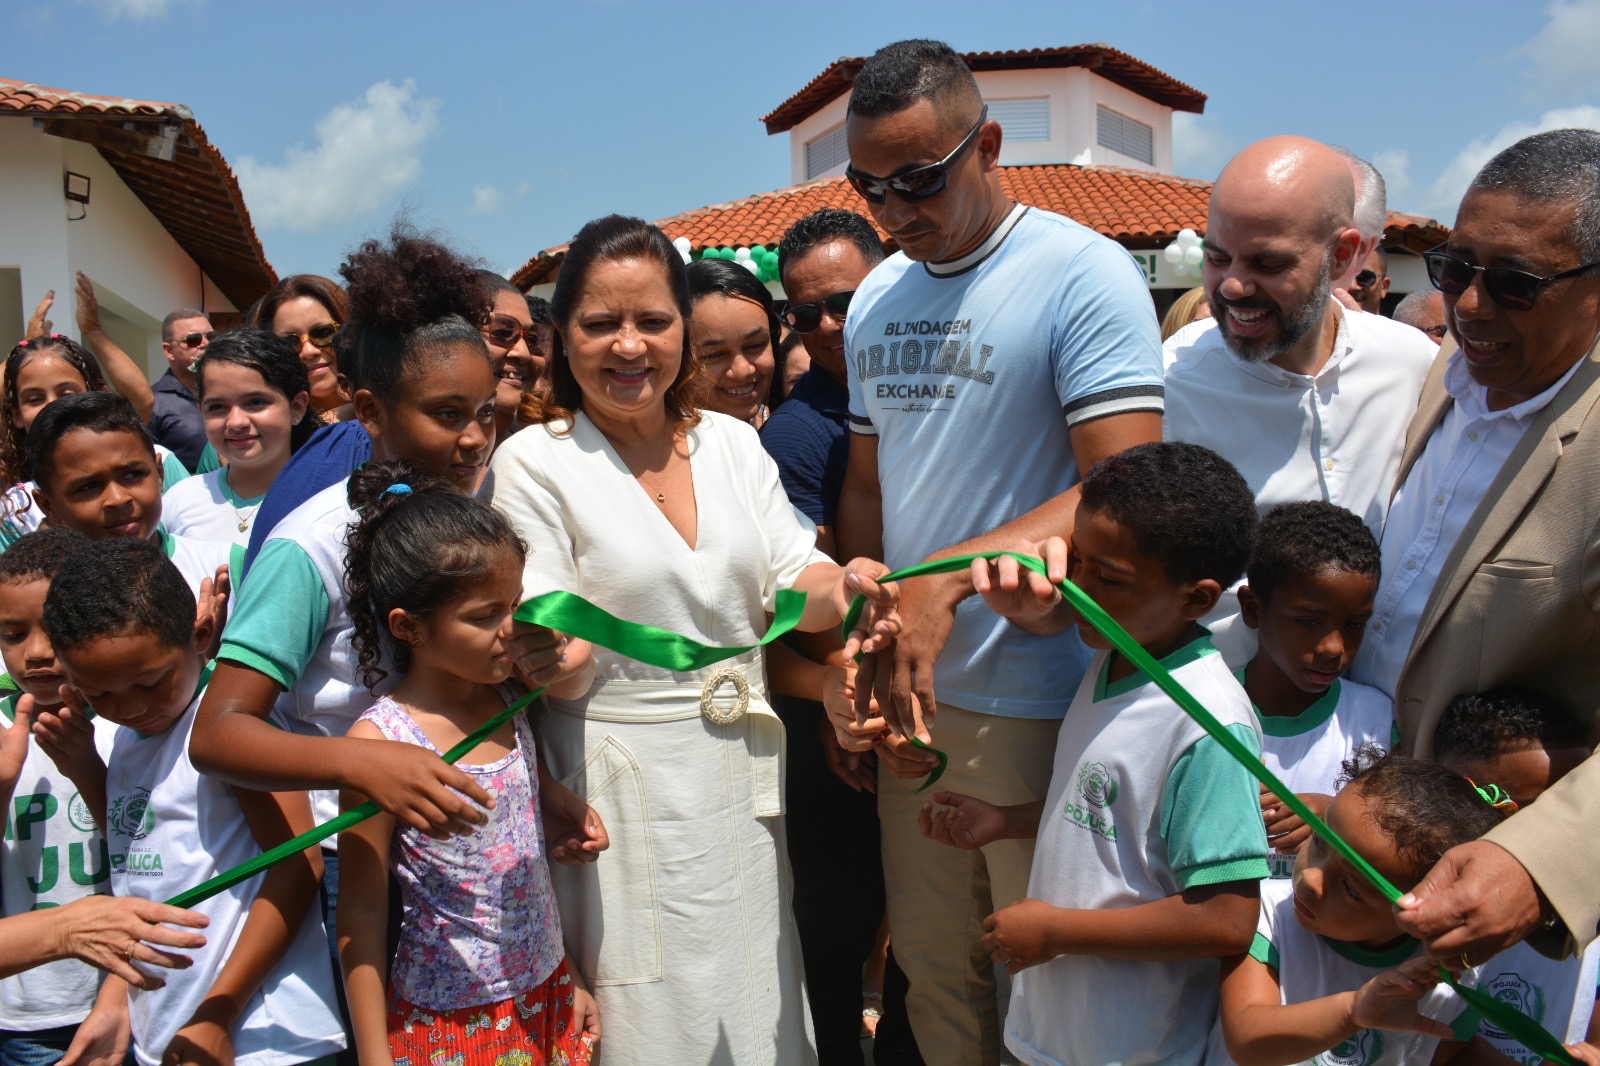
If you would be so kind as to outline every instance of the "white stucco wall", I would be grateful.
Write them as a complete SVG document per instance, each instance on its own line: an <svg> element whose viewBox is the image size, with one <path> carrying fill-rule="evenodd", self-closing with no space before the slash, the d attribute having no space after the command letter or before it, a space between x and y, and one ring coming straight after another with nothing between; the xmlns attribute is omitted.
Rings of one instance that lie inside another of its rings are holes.
<svg viewBox="0 0 1600 1066"><path fill-rule="evenodd" d="M1081 68L983 71L975 75L985 100L1046 97L1049 101L1050 140L1027 142L1002 140L1001 165L1057 164L1114 165L1171 174L1172 168L1171 109ZM1154 166L1097 145L1096 107L1100 104L1153 127ZM844 124L848 94L837 97L790 130L791 184L806 182L805 144ZM843 174L843 165L818 176L831 177Z"/></svg>
<svg viewBox="0 0 1600 1066"><path fill-rule="evenodd" d="M48 136L26 116L0 117L0 203L4 203L4 225L0 227L0 267L20 270L23 319L49 289L57 294L51 317L56 330L76 337L73 291L75 272L81 269L94 282L108 333L155 377L167 369L160 350L159 321L171 310L186 305L216 312L236 309L120 179L98 151L89 145ZM91 178L91 200L84 220L68 222L84 209L63 199L63 172L68 169ZM0 308L0 322L8 318L7 308Z"/></svg>

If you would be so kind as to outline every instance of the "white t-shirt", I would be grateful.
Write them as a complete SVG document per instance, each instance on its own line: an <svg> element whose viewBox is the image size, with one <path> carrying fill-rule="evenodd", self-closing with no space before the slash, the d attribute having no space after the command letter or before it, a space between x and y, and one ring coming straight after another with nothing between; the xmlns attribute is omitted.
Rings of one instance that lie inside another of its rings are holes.
<svg viewBox="0 0 1600 1066"><path fill-rule="evenodd" d="M36 742L30 740L22 771L5 814L5 835L0 847L0 914L15 915L110 891L110 863L106 844L94 823L93 814L72 783ZM88 1014L99 988L99 972L85 963L67 958L0 979L0 1030L35 1031L76 1024ZM117 727L100 718L93 718L95 745L102 758L108 757ZM13 721L16 694L0 699L0 715L8 728Z"/></svg>
<svg viewBox="0 0 1600 1066"><path fill-rule="evenodd" d="M1420 943L1408 937L1389 950L1371 951L1354 944L1334 941L1305 930L1292 910L1293 882L1278 880L1263 883L1260 919L1250 955L1277 972L1282 1005L1300 1003L1358 989L1369 980L1419 954ZM1361 1029L1336 1046L1304 1061L1303 1066L1413 1066L1430 1062L1440 1040L1422 1033ZM1471 1039L1480 1018L1443 982L1429 991L1419 1003L1419 1012L1453 1027L1458 1041ZM1221 1018L1213 1032L1206 1066L1234 1066L1225 1046Z"/></svg>
<svg viewBox="0 0 1600 1066"><path fill-rule="evenodd" d="M1028 887L1028 896L1065 909L1107 909L1153 902L1204 885L1266 877L1266 845L1255 781L1223 748L1142 673L1107 684L1108 652L1096 655L1062 724ZM1217 959L1156 962L1064 955L1016 975L1005 1033L1006 1046L1030 1066L1115 1062L1128 1066L1200 1063L1216 1013L1220 968ZM1247 695L1204 637L1163 658L1162 665L1250 750L1259 751L1260 739Z"/></svg>
<svg viewBox="0 0 1600 1066"><path fill-rule="evenodd" d="M1520 942L1478 967L1480 989L1507 1003L1529 1016L1564 1043L1583 1041L1596 1005L1597 980L1600 976L1600 942L1593 943L1579 956L1554 961ZM1536 1064L1545 1061L1483 1018L1477 1033L1516 1063Z"/></svg>
<svg viewBox="0 0 1600 1066"><path fill-rule="evenodd" d="M1342 763L1364 744L1371 743L1388 750L1396 741L1392 700L1376 689L1338 678L1318 700L1297 716L1258 715L1263 735L1262 762L1295 793L1318 793L1333 796L1342 773ZM1268 857L1273 879L1292 877L1296 854L1275 851Z"/></svg>
<svg viewBox="0 0 1600 1066"><path fill-rule="evenodd" d="M195 772L187 750L195 712L204 689L204 678L185 714L167 732L147 737L125 727L117 730L107 775L107 818L114 894L163 901L261 853L230 786ZM345 1047L342 1026L334 1002L334 985L321 913L314 900L282 959L245 1006L231 1034L238 1066L286 1066L327 1056ZM188 953L194 962L188 969L162 970L167 985L155 991L128 991L134 1054L141 1066L158 1066L165 1049L207 995L243 929L251 905L265 876L264 872L191 908L209 917L205 946Z"/></svg>
<svg viewBox="0 0 1600 1066"><path fill-rule="evenodd" d="M163 494L161 527L173 534L200 540L224 542L247 547L254 517L265 497L244 498L234 491L228 481L228 468L224 467L180 481Z"/></svg>

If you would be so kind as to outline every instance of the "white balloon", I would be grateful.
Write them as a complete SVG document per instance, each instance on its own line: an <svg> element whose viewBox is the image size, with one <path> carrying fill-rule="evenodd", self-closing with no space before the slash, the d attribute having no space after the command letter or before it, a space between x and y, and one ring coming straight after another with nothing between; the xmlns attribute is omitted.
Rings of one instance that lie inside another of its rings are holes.
<svg viewBox="0 0 1600 1066"><path fill-rule="evenodd" d="M687 264L692 261L692 253L687 249L677 249L684 263Z"/></svg>
<svg viewBox="0 0 1600 1066"><path fill-rule="evenodd" d="M1186 265L1193 267L1197 267L1201 264L1203 257L1202 249L1198 246L1192 246L1183 251L1183 257Z"/></svg>
<svg viewBox="0 0 1600 1066"><path fill-rule="evenodd" d="M743 260L737 260L736 262L747 269L754 275L759 275L761 269L760 264L753 259L748 258Z"/></svg>
<svg viewBox="0 0 1600 1066"><path fill-rule="evenodd" d="M1184 249L1177 244L1171 244L1166 247L1163 252L1163 256L1166 262L1175 266L1181 265L1184 259Z"/></svg>
<svg viewBox="0 0 1600 1066"><path fill-rule="evenodd" d="M1178 244L1185 249L1199 243L1199 237L1194 229L1186 228L1179 231L1176 238Z"/></svg>
<svg viewBox="0 0 1600 1066"><path fill-rule="evenodd" d="M689 254L691 250L691 242L687 237L681 236L674 239L672 243L677 250L682 254Z"/></svg>
<svg viewBox="0 0 1600 1066"><path fill-rule="evenodd" d="M750 262L752 258L752 254L749 248L741 246L736 249L735 254L735 261L742 263Z"/></svg>

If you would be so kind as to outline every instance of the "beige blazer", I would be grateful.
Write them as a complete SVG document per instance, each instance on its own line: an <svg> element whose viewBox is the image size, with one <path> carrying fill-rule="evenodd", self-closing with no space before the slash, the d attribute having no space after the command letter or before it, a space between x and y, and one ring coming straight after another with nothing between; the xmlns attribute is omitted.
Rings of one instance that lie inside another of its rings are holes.
<svg viewBox="0 0 1600 1066"><path fill-rule="evenodd" d="M1396 687L1395 702L1403 747L1424 758L1431 754L1434 727L1453 697L1515 683L1560 698L1591 723L1592 737L1600 736L1600 346L1598 342L1570 380L1532 422L1463 530L1430 595ZM1487 837L1510 851L1528 869L1580 945L1594 940L1600 923L1600 757L1595 757ZM1404 481L1452 402L1442 383L1450 345L1446 345L1425 381L1416 414L1409 428L1398 481Z"/></svg>

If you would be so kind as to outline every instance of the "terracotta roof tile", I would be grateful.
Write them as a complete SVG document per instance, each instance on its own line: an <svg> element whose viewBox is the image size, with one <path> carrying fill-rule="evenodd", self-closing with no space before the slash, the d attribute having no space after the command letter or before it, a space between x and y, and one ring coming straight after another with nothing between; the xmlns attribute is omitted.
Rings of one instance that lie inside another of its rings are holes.
<svg viewBox="0 0 1600 1066"><path fill-rule="evenodd" d="M1140 248L1166 245L1185 227L1204 234L1211 182L1122 168L1055 164L999 167L1002 189L1014 200L1063 214L1126 246ZM790 225L816 210L833 206L868 215L865 203L841 176L693 210L657 222L669 238L687 237L694 252L709 247L776 246ZM1385 247L1421 251L1443 240L1449 231L1435 220L1390 212ZM522 289L553 280L567 247L563 245L538 252L510 278ZM896 247L879 228L887 249Z"/></svg>
<svg viewBox="0 0 1600 1066"><path fill-rule="evenodd" d="M174 239L237 307L246 308L278 281L255 232L234 173L185 105L92 95L0 78L0 114L28 114L49 120L98 122L101 134L79 137L95 147ZM170 162L141 153L132 143L172 122L182 129ZM139 133L126 137L125 123L134 123Z"/></svg>
<svg viewBox="0 0 1600 1066"><path fill-rule="evenodd" d="M962 57L972 71L1082 67L1174 110L1202 113L1207 95L1132 56L1101 43L1080 45L994 52L964 53ZM849 89L867 58L863 57L841 57L762 119L769 134L783 133Z"/></svg>

